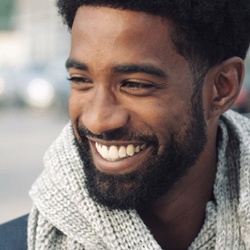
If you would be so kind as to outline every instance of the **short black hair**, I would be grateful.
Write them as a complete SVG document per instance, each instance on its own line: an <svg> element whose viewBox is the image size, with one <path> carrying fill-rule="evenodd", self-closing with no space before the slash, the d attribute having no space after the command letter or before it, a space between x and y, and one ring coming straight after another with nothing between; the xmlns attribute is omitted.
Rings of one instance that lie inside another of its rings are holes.
<svg viewBox="0 0 250 250"><path fill-rule="evenodd" d="M203 69L207 70L217 64L231 57L236 56L245 59L249 47L250 39L250 0L72 0L57 0L57 5L58 9L69 29L71 29L78 8L83 5L98 6L103 6L120 9L139 11L155 15L163 16L171 20L174 25L174 30L172 35L172 39L178 53L186 58L196 70Z"/></svg>

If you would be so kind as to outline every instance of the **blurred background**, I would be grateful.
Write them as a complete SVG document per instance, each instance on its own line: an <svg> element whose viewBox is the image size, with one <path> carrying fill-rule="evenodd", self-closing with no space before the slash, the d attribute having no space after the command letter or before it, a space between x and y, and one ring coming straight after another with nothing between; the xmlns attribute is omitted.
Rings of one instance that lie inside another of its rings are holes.
<svg viewBox="0 0 250 250"><path fill-rule="evenodd" d="M55 0L0 0L0 223L11 219L29 212L31 203L28 192L32 184L43 168L43 156L46 150L57 136L68 121L68 107L69 85L66 79L67 75L64 64L69 52L70 37L66 27L62 25L60 18L55 7ZM239 112L249 115L250 111L250 55L246 61L246 76L242 90L233 108Z"/></svg>
<svg viewBox="0 0 250 250"><path fill-rule="evenodd" d="M60 132L68 120L68 107L69 85L64 64L69 52L70 37L66 26L63 25L55 7L55 0L0 0L0 223L11 219L29 212L32 204L27 192L43 168L43 156L46 150Z"/></svg>

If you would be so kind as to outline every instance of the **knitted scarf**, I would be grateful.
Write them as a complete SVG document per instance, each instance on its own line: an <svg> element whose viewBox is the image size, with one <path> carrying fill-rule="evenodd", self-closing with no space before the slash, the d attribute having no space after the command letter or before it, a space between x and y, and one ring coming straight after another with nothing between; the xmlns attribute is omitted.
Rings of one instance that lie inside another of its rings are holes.
<svg viewBox="0 0 250 250"><path fill-rule="evenodd" d="M45 169L32 187L30 194L33 200L33 207L29 217L28 234L28 250L42 250L46 249L55 250L76 250L80 249L91 250L138 250L142 249L149 250L156 250L161 248L156 241L135 210L122 211L116 210L111 211L91 199L84 185L84 174L81 161L73 142L74 138L70 122L64 129L62 133L49 149L44 158ZM215 200L208 202L206 210L205 221L201 231L188 249L194 250L201 249L214 249L218 250L229 249L250 249L250 125L249 120L229 110L220 119L219 124L217 158L217 172L214 187L214 194Z"/></svg>

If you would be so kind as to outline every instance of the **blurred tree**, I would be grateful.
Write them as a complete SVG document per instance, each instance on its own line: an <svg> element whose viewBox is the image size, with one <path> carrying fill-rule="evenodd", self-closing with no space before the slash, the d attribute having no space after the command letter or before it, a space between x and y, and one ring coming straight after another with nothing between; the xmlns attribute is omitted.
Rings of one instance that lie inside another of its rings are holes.
<svg viewBox="0 0 250 250"><path fill-rule="evenodd" d="M14 28L13 26L12 18L14 10L16 0L0 0L0 31L10 30Z"/></svg>

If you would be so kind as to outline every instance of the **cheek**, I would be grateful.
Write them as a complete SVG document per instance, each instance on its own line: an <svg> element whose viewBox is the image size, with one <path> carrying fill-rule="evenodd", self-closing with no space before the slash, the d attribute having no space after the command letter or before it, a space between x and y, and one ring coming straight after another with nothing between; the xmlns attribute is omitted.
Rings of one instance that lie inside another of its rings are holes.
<svg viewBox="0 0 250 250"><path fill-rule="evenodd" d="M79 97L73 92L72 91L69 100L69 112L70 118L73 124L77 123L80 118L82 114L83 106L84 106L80 97Z"/></svg>
<svg viewBox="0 0 250 250"><path fill-rule="evenodd" d="M151 115L148 120L150 126L153 130L157 137L159 142L159 154L169 142L171 137L174 136L177 140L181 140L184 136L190 120L190 107L189 103L185 102L180 102L173 105L163 105L161 102L153 107L152 108L150 113Z"/></svg>

